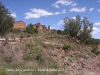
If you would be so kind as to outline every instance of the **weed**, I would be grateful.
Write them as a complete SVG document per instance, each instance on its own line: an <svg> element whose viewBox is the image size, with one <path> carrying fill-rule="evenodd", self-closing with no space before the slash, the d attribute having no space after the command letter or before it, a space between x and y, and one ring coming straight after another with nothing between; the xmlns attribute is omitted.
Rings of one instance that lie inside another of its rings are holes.
<svg viewBox="0 0 100 75"><path fill-rule="evenodd" d="M6 71L2 71L1 70L0 75L7 75Z"/></svg>
<svg viewBox="0 0 100 75"><path fill-rule="evenodd" d="M13 61L12 56L6 56L2 58L4 59L3 60L6 62L11 63Z"/></svg>
<svg viewBox="0 0 100 75"><path fill-rule="evenodd" d="M0 53L4 53L6 52L2 49L0 49Z"/></svg>
<svg viewBox="0 0 100 75"><path fill-rule="evenodd" d="M68 62L66 62L66 65L68 66L72 65Z"/></svg>
<svg viewBox="0 0 100 75"><path fill-rule="evenodd" d="M57 49L60 49L62 47L58 46L57 45Z"/></svg>
<svg viewBox="0 0 100 75"><path fill-rule="evenodd" d="M100 51L95 50L97 49L93 49L90 51L96 55L99 55L100 53Z"/></svg>
<svg viewBox="0 0 100 75"><path fill-rule="evenodd" d="M65 56L60 56L63 58L65 58Z"/></svg>
<svg viewBox="0 0 100 75"><path fill-rule="evenodd" d="M58 65L55 63L51 65L51 68L58 69Z"/></svg>
<svg viewBox="0 0 100 75"><path fill-rule="evenodd" d="M31 48L36 45L34 44L36 43L30 43L26 45L26 47Z"/></svg>
<svg viewBox="0 0 100 75"><path fill-rule="evenodd" d="M70 45L64 45L63 49L66 53L71 47Z"/></svg>

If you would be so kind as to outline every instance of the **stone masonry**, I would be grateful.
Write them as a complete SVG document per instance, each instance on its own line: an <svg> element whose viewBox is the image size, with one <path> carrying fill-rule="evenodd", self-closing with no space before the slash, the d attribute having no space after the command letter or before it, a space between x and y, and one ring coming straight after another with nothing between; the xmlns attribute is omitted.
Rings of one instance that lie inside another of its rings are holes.
<svg viewBox="0 0 100 75"><path fill-rule="evenodd" d="M35 23L37 24L33 24L33 27L36 29L38 29L38 32L41 33L45 32L46 31L50 30L50 26L49 24L48 28L44 25L39 24L41 23Z"/></svg>
<svg viewBox="0 0 100 75"><path fill-rule="evenodd" d="M13 24L13 28L21 29L25 29L26 27L26 23L24 21L20 20L21 21L17 21Z"/></svg>

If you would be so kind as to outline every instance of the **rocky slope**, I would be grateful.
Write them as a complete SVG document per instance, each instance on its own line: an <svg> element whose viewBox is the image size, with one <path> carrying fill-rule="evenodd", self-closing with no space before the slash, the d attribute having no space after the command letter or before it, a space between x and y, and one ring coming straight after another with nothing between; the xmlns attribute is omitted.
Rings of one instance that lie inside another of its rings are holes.
<svg viewBox="0 0 100 75"><path fill-rule="evenodd" d="M91 52L92 48L91 47L87 45L83 46L83 45L74 41L70 38L70 39L65 37L69 37L65 35L52 34L48 33L50 34L36 35L30 37L24 38L20 41L20 43L13 44L9 44L5 46L0 47L0 67L0 74L9 75L13 74L16 75L45 75L43 74L50 75L100 75L100 55L98 55L98 56ZM42 71L25 72L18 72L20 71L14 72L9 72L5 71L5 68L14 68L12 69L19 68L33 68L37 70L39 68L45 69L48 68L53 69L53 68L57 69L62 68L62 71L58 71L52 72L53 71L47 72L49 71L40 72ZM100 47L98 44L98 51L100 51Z"/></svg>

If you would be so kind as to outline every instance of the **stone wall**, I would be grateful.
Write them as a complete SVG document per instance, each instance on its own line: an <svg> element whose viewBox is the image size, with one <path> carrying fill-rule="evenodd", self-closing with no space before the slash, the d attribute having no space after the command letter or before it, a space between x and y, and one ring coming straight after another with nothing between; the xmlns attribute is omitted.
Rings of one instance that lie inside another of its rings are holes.
<svg viewBox="0 0 100 75"><path fill-rule="evenodd" d="M16 22L12 25L14 25L13 28L24 29L26 28L26 23L23 21L21 20Z"/></svg>
<svg viewBox="0 0 100 75"><path fill-rule="evenodd" d="M38 29L38 32L41 33L46 32L44 31L50 30L50 24L47 30L47 27L44 25L39 24L41 23L37 23L32 26L36 29Z"/></svg>

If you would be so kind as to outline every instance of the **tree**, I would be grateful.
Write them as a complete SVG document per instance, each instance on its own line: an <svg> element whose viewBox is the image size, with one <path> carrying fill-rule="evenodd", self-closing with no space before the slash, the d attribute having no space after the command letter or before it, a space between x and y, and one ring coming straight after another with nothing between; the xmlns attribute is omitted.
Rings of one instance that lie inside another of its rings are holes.
<svg viewBox="0 0 100 75"><path fill-rule="evenodd" d="M79 36L78 36L81 41L85 43L87 42L85 41L88 41L91 37L91 33L93 30L93 24L89 22L88 18L84 17L84 18L81 23L82 28L81 29L79 32Z"/></svg>
<svg viewBox="0 0 100 75"><path fill-rule="evenodd" d="M36 32L36 28L35 30L33 26L31 23L28 25L27 24L26 30L28 33L33 34Z"/></svg>
<svg viewBox="0 0 100 75"><path fill-rule="evenodd" d="M15 18L11 17L9 10L8 12L8 8L7 10L4 5L2 5L1 1L0 3L0 35L2 36L6 36L6 35L13 27L14 19Z"/></svg>
<svg viewBox="0 0 100 75"><path fill-rule="evenodd" d="M85 16L83 20L82 21L79 15L78 16L77 14L76 19L71 19L67 17L64 19L65 26L64 27L64 31L69 34L69 35L73 37L77 37L79 39L83 42L85 43L87 40L91 38L91 33L93 29L93 24L89 22L87 18Z"/></svg>
<svg viewBox="0 0 100 75"><path fill-rule="evenodd" d="M73 37L77 37L78 34L81 28L81 20L80 22L81 19L79 15L78 16L77 14L76 19L71 19L67 17L64 19L65 26L64 27L64 31L69 34L69 35Z"/></svg>

